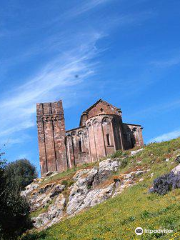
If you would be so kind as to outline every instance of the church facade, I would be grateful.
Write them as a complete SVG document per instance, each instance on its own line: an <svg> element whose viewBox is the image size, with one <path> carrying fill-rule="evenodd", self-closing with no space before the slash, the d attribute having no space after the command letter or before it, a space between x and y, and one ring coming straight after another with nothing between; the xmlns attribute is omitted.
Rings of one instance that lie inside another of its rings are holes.
<svg viewBox="0 0 180 240"><path fill-rule="evenodd" d="M50 171L56 171L60 172L65 171L68 169L84 163L88 163L97 161L101 158L109 155L118 150L126 150L137 146L139 147L143 146L142 128L141 125L123 123L122 118L122 110L101 99L98 101L85 111L81 115L79 127L65 131L65 122L62 101L50 103L41 103L37 104L37 120L38 134L39 152L41 171L41 176Z"/></svg>

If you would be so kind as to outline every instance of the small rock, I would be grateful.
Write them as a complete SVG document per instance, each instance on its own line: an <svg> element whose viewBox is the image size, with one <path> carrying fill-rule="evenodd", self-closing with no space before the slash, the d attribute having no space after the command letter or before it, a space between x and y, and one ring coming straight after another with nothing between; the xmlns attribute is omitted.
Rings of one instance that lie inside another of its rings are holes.
<svg viewBox="0 0 180 240"><path fill-rule="evenodd" d="M171 173L172 171L175 175L180 174L180 164L178 165L173 169L172 169Z"/></svg>
<svg viewBox="0 0 180 240"><path fill-rule="evenodd" d="M180 155L177 155L175 161L179 163L180 163Z"/></svg>
<svg viewBox="0 0 180 240"><path fill-rule="evenodd" d="M133 156L142 151L143 151L143 148L133 151L131 151L131 156Z"/></svg>

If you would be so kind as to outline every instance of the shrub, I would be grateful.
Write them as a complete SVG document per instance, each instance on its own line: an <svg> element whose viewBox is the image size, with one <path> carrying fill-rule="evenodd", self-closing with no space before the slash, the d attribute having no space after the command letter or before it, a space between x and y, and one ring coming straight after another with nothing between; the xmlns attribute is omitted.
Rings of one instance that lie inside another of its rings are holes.
<svg viewBox="0 0 180 240"><path fill-rule="evenodd" d="M165 195L168 191L172 191L171 190L176 188L180 188L180 174L176 174L176 175L172 172L169 173L164 175L163 175L159 177L154 180L152 192L155 192L161 195Z"/></svg>
<svg viewBox="0 0 180 240"><path fill-rule="evenodd" d="M7 178L7 185L11 187L9 188L12 188L12 185L16 185L16 189L17 187L20 191L22 190L34 180L37 176L37 174L35 166L30 163L27 159L19 159L21 160L17 160L6 165L5 170L5 175Z"/></svg>
<svg viewBox="0 0 180 240"><path fill-rule="evenodd" d="M1 153L0 156L0 207L0 239L6 239L10 240L10 239L14 240L18 238L18 236L22 233L28 228L29 228L31 224L29 216L29 205L26 201L26 199L20 196L19 187L18 189L17 185L12 182L12 184L7 184L10 182L11 176L6 174L5 175L6 164L1 159Z"/></svg>
<svg viewBox="0 0 180 240"><path fill-rule="evenodd" d="M117 151L113 154L112 153L111 158L115 158L128 156L127 155L127 153L123 151L119 150Z"/></svg>

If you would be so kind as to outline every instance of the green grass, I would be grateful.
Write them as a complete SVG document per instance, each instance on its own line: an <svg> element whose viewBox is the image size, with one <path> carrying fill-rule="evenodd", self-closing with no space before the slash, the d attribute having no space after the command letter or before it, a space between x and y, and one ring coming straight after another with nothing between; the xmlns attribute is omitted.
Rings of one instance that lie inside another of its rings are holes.
<svg viewBox="0 0 180 240"><path fill-rule="evenodd" d="M124 168L119 170L119 173L131 171L136 168L145 169L152 169L143 176L144 180L136 185L125 190L122 194L110 199L103 203L83 212L76 216L65 220L41 232L35 232L24 237L23 240L43 240L41 239L50 240L122 240L143 239L141 240L162 239L166 240L180 239L180 189L174 190L163 196L160 196L156 194L149 193L148 190L152 184L154 179L159 176L170 171L173 167L177 165L174 160L176 155L180 152L180 138L167 142L151 144L145 147L144 151L140 152L135 156L126 158L127 164ZM134 233L135 227L140 227L153 230L158 229L166 229L173 230L173 234L145 234L138 236ZM154 173L153 177L151 177L151 173ZM168 157L169 161L165 161Z"/></svg>

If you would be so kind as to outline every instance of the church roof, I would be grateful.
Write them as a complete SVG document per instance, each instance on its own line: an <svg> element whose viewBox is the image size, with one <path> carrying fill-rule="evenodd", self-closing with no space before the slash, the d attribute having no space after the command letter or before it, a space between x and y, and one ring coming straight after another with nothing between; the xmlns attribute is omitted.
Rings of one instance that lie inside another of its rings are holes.
<svg viewBox="0 0 180 240"><path fill-rule="evenodd" d="M101 99L100 99L97 101L91 106L82 113L87 113L94 107L99 103L101 102L107 105L117 109L118 111L118 108L107 102Z"/></svg>
<svg viewBox="0 0 180 240"><path fill-rule="evenodd" d="M84 117L85 114L88 118L89 113L91 110L92 109L98 105L100 103L102 103L106 105L112 109L113 109L118 112L120 113L121 111L122 110L105 101L101 99L99 99L99 100L94 103L94 104L84 111L81 115L80 122L80 126L82 126L83 122L82 124ZM86 117L85 118L86 120Z"/></svg>

